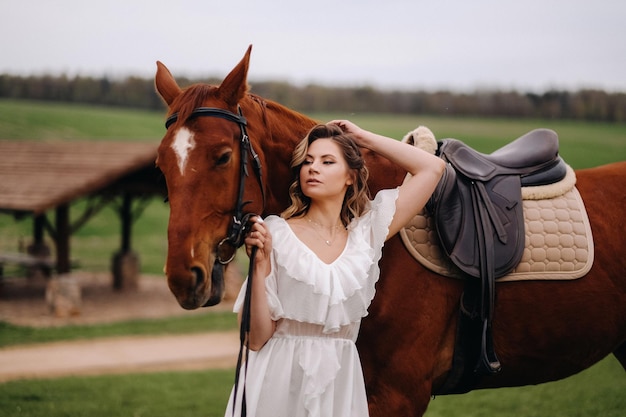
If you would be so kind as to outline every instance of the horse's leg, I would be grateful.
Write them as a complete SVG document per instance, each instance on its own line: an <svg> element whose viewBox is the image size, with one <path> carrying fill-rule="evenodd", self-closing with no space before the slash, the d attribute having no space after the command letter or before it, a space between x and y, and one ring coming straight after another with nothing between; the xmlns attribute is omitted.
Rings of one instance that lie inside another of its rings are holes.
<svg viewBox="0 0 626 417"><path fill-rule="evenodd" d="M613 353L614 355L618 360L621 364L624 369L626 370L626 342L619 346Z"/></svg>
<svg viewBox="0 0 626 417"><path fill-rule="evenodd" d="M370 310L370 315L364 319L358 343L363 364L371 417L393 416L423 416L429 403L433 384L449 370L453 349L454 332L462 284L457 281L444 278L428 272L409 255L398 236L385 244L385 254L381 263L381 279L378 284L376 296Z"/></svg>

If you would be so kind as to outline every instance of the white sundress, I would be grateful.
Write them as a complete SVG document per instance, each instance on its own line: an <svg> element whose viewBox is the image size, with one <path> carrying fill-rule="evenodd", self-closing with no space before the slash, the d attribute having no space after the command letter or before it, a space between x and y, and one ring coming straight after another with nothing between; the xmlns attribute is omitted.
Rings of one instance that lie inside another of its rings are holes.
<svg viewBox="0 0 626 417"><path fill-rule="evenodd" d="M266 223L272 235L273 246L271 262L272 271L266 279L266 290L272 317L277 323L276 331L266 344L257 352L250 351L246 382L247 417L368 417L368 407L360 359L355 345L362 317L367 315L379 275L378 265L389 226L394 215L398 189L379 191L366 215L352 221L346 245L340 256L330 264L326 264L295 235L285 220L276 216L268 216ZM240 416L242 383L240 381L234 416ZM245 282L233 309L238 312L242 305L246 286ZM225 416L233 417L233 387Z"/></svg>

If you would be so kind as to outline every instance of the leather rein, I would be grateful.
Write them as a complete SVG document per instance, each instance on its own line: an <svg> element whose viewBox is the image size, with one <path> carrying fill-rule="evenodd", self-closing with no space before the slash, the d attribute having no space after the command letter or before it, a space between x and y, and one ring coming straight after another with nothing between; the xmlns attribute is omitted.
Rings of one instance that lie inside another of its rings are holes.
<svg viewBox="0 0 626 417"><path fill-rule="evenodd" d="M216 259L222 265L226 265L234 259L236 253L236 249L242 246L250 225L250 218L257 215L253 213L244 213L244 207L252 201L244 201L245 179L249 176L248 165L248 155L252 157L254 170L257 175L263 200L263 208L265 208L266 198L262 178L262 167L259 156L252 147L246 128L248 122L243 115L240 106L238 106L238 114L223 109L210 107L199 107L193 110L189 117L216 117L237 123L241 130L240 149L240 180L237 200L231 224L227 236L221 240L216 249ZM240 329L240 346L235 376L233 402L233 417L234 415L240 379L240 373L244 359L244 346L245 348L245 365L243 381L243 389L241 401L241 416L245 417L247 413L245 390L245 381L247 374L247 367L249 359L250 308L254 261L258 247L254 246L251 251L249 265L248 277L242 313ZM174 113L166 119L165 125L166 129L178 120L178 113Z"/></svg>

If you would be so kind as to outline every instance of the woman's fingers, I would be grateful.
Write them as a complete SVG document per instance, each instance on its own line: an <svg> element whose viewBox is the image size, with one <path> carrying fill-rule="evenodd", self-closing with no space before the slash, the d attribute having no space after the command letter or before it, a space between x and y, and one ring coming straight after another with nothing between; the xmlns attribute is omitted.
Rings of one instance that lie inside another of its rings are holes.
<svg viewBox="0 0 626 417"><path fill-rule="evenodd" d="M251 227L250 232L245 239L246 247L248 254L250 253L252 246L257 246L260 250L264 248L266 243L271 237L262 220L260 217L256 217L254 222Z"/></svg>

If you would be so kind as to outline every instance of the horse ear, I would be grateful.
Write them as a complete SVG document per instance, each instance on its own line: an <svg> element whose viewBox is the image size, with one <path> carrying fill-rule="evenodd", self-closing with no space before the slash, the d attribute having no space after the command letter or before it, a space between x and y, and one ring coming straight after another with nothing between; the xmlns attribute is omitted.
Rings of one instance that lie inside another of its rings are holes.
<svg viewBox="0 0 626 417"><path fill-rule="evenodd" d="M220 86L218 92L219 96L230 105L234 106L242 99L248 90L247 77L250 56L252 45L250 45L242 59L226 77Z"/></svg>
<svg viewBox="0 0 626 417"><path fill-rule="evenodd" d="M169 107L173 101L181 92L181 90L172 75L168 69L164 64L157 60L157 71L155 77L155 86L157 91L162 98L166 103Z"/></svg>

